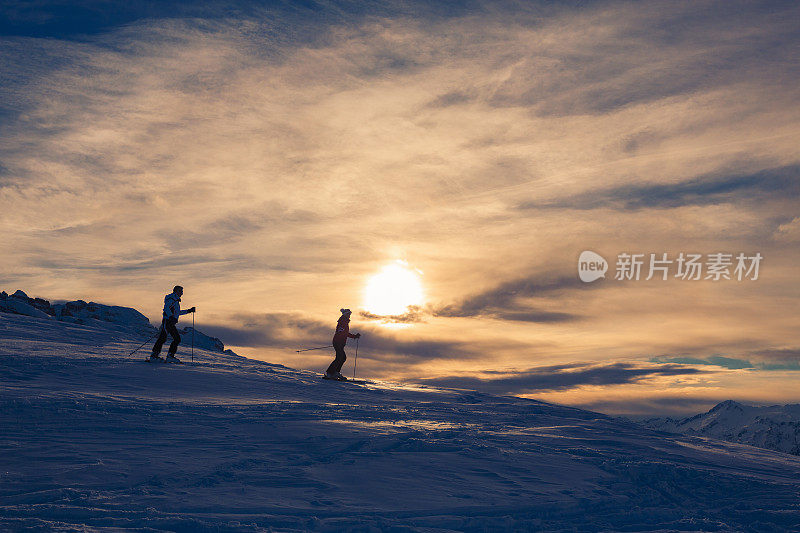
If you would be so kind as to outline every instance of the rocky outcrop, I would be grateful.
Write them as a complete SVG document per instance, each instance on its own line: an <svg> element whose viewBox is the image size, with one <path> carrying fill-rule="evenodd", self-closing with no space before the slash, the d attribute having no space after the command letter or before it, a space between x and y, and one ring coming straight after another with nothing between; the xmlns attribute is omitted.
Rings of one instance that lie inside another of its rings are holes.
<svg viewBox="0 0 800 533"><path fill-rule="evenodd" d="M53 305L54 315L57 320L79 324L92 325L149 334L155 333L156 328L152 326L148 318L138 311L132 308L117 306L112 306L79 300Z"/></svg>
<svg viewBox="0 0 800 533"><path fill-rule="evenodd" d="M18 290L9 296L4 290L0 295L0 311L46 319L53 319L56 314L48 301L40 298L30 298L22 290Z"/></svg>

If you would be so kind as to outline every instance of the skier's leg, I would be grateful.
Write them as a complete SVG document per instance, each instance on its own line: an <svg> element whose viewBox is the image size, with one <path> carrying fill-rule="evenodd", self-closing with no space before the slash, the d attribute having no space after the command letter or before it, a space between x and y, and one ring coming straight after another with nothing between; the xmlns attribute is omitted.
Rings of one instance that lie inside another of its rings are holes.
<svg viewBox="0 0 800 533"><path fill-rule="evenodd" d="M334 347L336 354L335 358L330 365L326 371L327 374L335 374L339 372L343 364L346 357L344 353L343 346L334 345Z"/></svg>
<svg viewBox="0 0 800 533"><path fill-rule="evenodd" d="M168 356L170 355L174 356L176 353L179 345L181 341L181 337L176 328L176 322L171 322L167 324L169 332L173 339L168 351Z"/></svg>
<svg viewBox="0 0 800 533"><path fill-rule="evenodd" d="M336 366L338 358L338 349L337 352L336 356L329 366L326 371L326 374L330 375L332 374L336 375Z"/></svg>
<svg viewBox="0 0 800 533"><path fill-rule="evenodd" d="M152 356L157 356L161 353L162 347L167 337L167 332L164 323L162 322L158 337L153 347L152 352Z"/></svg>
<svg viewBox="0 0 800 533"><path fill-rule="evenodd" d="M343 346L335 346L336 354L335 364L336 364L335 372L337 373L341 372L341 370L346 360L346 354Z"/></svg>

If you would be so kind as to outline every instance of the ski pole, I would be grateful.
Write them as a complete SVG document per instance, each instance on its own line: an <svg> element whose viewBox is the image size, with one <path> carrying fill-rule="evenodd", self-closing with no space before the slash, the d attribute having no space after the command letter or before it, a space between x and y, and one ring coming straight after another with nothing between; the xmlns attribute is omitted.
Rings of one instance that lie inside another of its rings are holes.
<svg viewBox="0 0 800 533"><path fill-rule="evenodd" d="M356 337L356 348L355 353L354 366L353 379L357 378L356 377L356 373L357 361L358 351L359 337Z"/></svg>
<svg viewBox="0 0 800 533"><path fill-rule="evenodd" d="M193 322L192 329L191 351L191 360L193 363L193 344L194 340L195 324L195 312L193 312L192 315Z"/></svg>
<svg viewBox="0 0 800 533"><path fill-rule="evenodd" d="M160 333L160 328L156 333L149 338L143 343L128 355L131 356L140 350L143 346L149 342L154 338Z"/></svg>
<svg viewBox="0 0 800 533"><path fill-rule="evenodd" d="M296 354L297 353L308 351L323 349L328 348L332 345L326 345L320 347L310 348L298 350L296 350Z"/></svg>

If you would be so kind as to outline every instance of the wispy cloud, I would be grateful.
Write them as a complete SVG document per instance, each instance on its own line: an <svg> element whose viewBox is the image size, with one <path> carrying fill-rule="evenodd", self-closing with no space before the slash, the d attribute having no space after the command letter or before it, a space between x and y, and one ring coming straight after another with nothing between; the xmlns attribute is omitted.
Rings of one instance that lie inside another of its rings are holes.
<svg viewBox="0 0 800 533"><path fill-rule="evenodd" d="M385 323L416 323L423 322L427 313L421 306L408 306L405 313L397 315L382 315L363 310L359 312L359 316L368 320L376 320Z"/></svg>
<svg viewBox="0 0 800 533"><path fill-rule="evenodd" d="M258 315L236 316L234 320L236 325L206 325L205 329L212 335L224 339L229 345L248 347L269 347L294 348L311 344L318 344L325 345L331 341L326 337L332 337L330 326L297 313L267 313Z"/></svg>
<svg viewBox="0 0 800 533"><path fill-rule="evenodd" d="M605 364L586 364L582 363L541 367L509 373L501 377L493 377L489 374L485 377L454 376L431 378L422 382L445 387L473 389L498 394L523 394L541 391L552 391L565 390L587 385L598 386L627 384L640 382L657 377L670 376L685 376L702 374L706 372L691 366L676 364L643 365L621 362Z"/></svg>
<svg viewBox="0 0 800 533"><path fill-rule="evenodd" d="M677 355L670 356L666 355L652 358L651 362L696 365L706 365L717 366L733 370L739 370L744 369L756 371L779 371L783 370L792 371L800 370L800 348L766 348L754 350L744 350L746 358L729 357L720 355L713 355L702 357L681 356Z"/></svg>
<svg viewBox="0 0 800 533"><path fill-rule="evenodd" d="M214 247L220 244L239 240L265 230L278 231L285 231L290 228L315 223L320 220L320 216L312 212L303 210L292 211L277 203L268 202L258 208L239 212L234 211L218 219L207 222L197 230L172 231L163 236L167 248L171 250L197 249Z"/></svg>
<svg viewBox="0 0 800 533"><path fill-rule="evenodd" d="M647 382L651 366L594 366L618 353L678 353L695 362L659 376L666 380L724 350L713 347L756 338L748 354L725 352L728 365L792 364L756 355L760 346L797 346L795 273L800 251L789 243L797 241L800 99L798 5L749 3L599 2L574 4L499 2L493 4L405 2L244 5L240 3L130 3L110 11L105 4L14 3L0 14L0 235L0 266L7 283L50 298L84 298L136 306L157 316L160 298L179 279L227 344L287 349L299 342L327 342L333 325L318 319L345 304L357 309L366 278L399 257L425 272L426 306L392 320L408 324L402 331L367 323L377 369L422 366L429 375L482 371L488 358L502 367L528 367L533 356L547 364L576 359L589 366L552 370L562 380L619 380L628 387ZM574 274L580 250L735 251L757 249L769 259L761 280L752 285L582 284ZM548 385L545 376L532 370L526 382L497 384L497 391ZM708 347L693 353L666 351L669 343ZM354 318L380 320L368 308Z"/></svg>
<svg viewBox="0 0 800 533"><path fill-rule="evenodd" d="M708 365L721 367L734 370L755 368L750 361L735 358L720 356L710 356L706 358L673 356L661 357L652 358L651 361L657 363L667 363L691 365Z"/></svg>
<svg viewBox="0 0 800 533"><path fill-rule="evenodd" d="M234 319L237 325L228 326L220 325L206 325L203 330L226 341L229 345L259 348L273 348L300 349L314 345L325 346L331 344L334 329L334 325L311 318L298 313L276 313L270 314L239 316ZM371 359L389 364L400 362L411 365L430 362L439 359L470 359L477 356L481 351L481 346L472 346L467 342L459 342L424 339L410 339L375 326L365 326L358 329L368 340L368 348Z"/></svg>
<svg viewBox="0 0 800 533"><path fill-rule="evenodd" d="M704 412L720 402L730 398L724 396L702 393L689 396L654 395L650 397L641 396L634 398L622 398L594 399L581 404L584 408L601 412L624 416L633 416L637 419L653 417L675 417L679 418Z"/></svg>
<svg viewBox="0 0 800 533"><path fill-rule="evenodd" d="M789 165L783 167L759 171L754 173L705 176L671 184L636 184L595 191L591 191L565 198L542 202L527 202L520 205L520 209L562 208L585 210L590 209L609 208L618 210L661 209L689 206L715 205L725 203L741 206L753 203L800 198L800 165Z"/></svg>
<svg viewBox="0 0 800 533"><path fill-rule="evenodd" d="M526 303L526 299L544 296L552 296L566 291L585 290L597 287L581 283L576 276L550 278L525 278L512 280L480 293L467 297L458 303L446 305L432 311L434 315L445 317L475 317L480 316L525 322L566 322L580 320L580 315L562 312L541 310Z"/></svg>

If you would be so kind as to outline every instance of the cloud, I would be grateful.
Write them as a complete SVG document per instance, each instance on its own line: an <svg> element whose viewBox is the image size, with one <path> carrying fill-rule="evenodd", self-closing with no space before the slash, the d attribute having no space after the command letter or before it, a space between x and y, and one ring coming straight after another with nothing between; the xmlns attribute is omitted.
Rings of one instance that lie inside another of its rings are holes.
<svg viewBox="0 0 800 533"><path fill-rule="evenodd" d="M220 338L227 345L250 347L272 347L287 348L303 346L310 344L317 344L326 345L326 339L330 343L331 330L330 326L297 313L266 313L262 314L239 315L233 318L236 325L205 325L203 330L214 336Z"/></svg>
<svg viewBox="0 0 800 533"><path fill-rule="evenodd" d="M795 242L800 241L800 217L795 217L789 222L779 225L774 235L775 239L781 242Z"/></svg>
<svg viewBox="0 0 800 533"><path fill-rule="evenodd" d="M715 1L690 6L651 1L631 9L620 3L600 3L564 13L552 12L544 19L556 23L537 26L536 41L521 38L532 25L535 12L541 18L542 5L532 5L530 10L516 9L515 18L505 21L507 33L515 37L504 43L504 53L484 59L504 68L503 75L489 81L481 77L454 92L462 99L466 94L500 108L525 107L540 116L602 115L620 109L713 90L751 79L752 74L774 79L787 71L792 78L799 74L796 62L790 67L792 53L785 49L784 42L796 39L796 29L786 17L798 17L798 6L785 5L773 12L757 5L730 12L722 20ZM745 33L749 39L748 46L742 46L741 37ZM753 68L742 69L744 63Z"/></svg>
<svg viewBox="0 0 800 533"><path fill-rule="evenodd" d="M688 206L702 206L726 203L733 204L800 198L800 165L788 165L781 167L763 170L754 173L705 176L671 184L635 184L582 193L571 197L542 202L538 201L525 202L519 205L520 210L549 208L586 210L606 208L618 210L667 209Z"/></svg>
<svg viewBox="0 0 800 533"><path fill-rule="evenodd" d="M537 323L549 323L570 322L582 319L580 315L563 312L541 310L527 304L526 299L545 296L552 297L567 291L587 289L587 285L579 282L575 277L544 277L537 279L526 277L506 282L486 291L466 297L456 303L439 306L429 305L425 307L411 305L406 313L399 315L379 315L365 311L360 311L360 316L369 320L379 320L386 323L416 323L423 322L426 316L455 318L476 317L489 317L502 320Z"/></svg>
<svg viewBox="0 0 800 533"><path fill-rule="evenodd" d="M386 323L416 323L423 322L426 314L425 310L419 306L408 306L405 313L398 315L382 315L376 314L363 310L359 312L359 316L369 320L377 320Z"/></svg>
<svg viewBox="0 0 800 533"><path fill-rule="evenodd" d="M513 311L496 312L490 315L503 320L536 323L551 323L570 322L579 320L583 318L579 315L570 313L541 311L532 310L530 311Z"/></svg>
<svg viewBox="0 0 800 533"><path fill-rule="evenodd" d="M729 398L724 396L703 393L690 396L655 394L651 396L638 395L633 398L605 399L598 400L594 399L582 402L578 406L582 408L620 416L630 416L637 420L655 417L677 417L682 418L686 416L706 412L712 407Z"/></svg>
<svg viewBox="0 0 800 533"><path fill-rule="evenodd" d="M219 338L227 345L257 348L272 348L299 349L316 346L328 346L331 342L333 331L333 325L311 318L299 313L268 313L255 315L241 315L232 318L233 325L213 325L203 326L204 332ZM470 359L482 352L482 345L444 340L409 339L407 335L394 335L379 327L364 326L358 329L367 343L369 358L389 364L394 363L415 364L440 359Z"/></svg>
<svg viewBox="0 0 800 533"><path fill-rule="evenodd" d="M105 0L82 0L69 2L51 1L26 2L15 0L7 0L0 15L0 34L5 35L71 40L79 40L116 30L121 27L140 25L145 21L170 17L175 19L214 20L235 17L251 21L264 19L264 26L268 26L267 21L272 21L270 29L275 32L280 32L284 41L312 39L320 33L312 31L324 24L342 23L368 15L362 4L350 2L297 4L276 2L265 2L253 3L210 0L199 2L188 0L174 0L161 4L134 2L119 5ZM370 13L374 16L397 14L403 8L392 3L372 3ZM291 25L291 31L285 27ZM425 6L419 3L418 8ZM114 9L109 8L113 3Z"/></svg>
<svg viewBox="0 0 800 533"><path fill-rule="evenodd" d="M186 254L160 254L156 257L148 257L147 253L123 262L119 261L87 260L72 260L64 257L54 258L38 258L35 264L39 267L55 270L80 271L100 271L118 273L152 270L161 270L178 267L192 266L209 266L221 263L231 264L236 262L237 258L214 257Z"/></svg>
<svg viewBox="0 0 800 533"><path fill-rule="evenodd" d="M582 316L570 313L540 310L526 304L525 299L557 294L569 291L586 289L587 285L580 282L577 277L566 277L536 278L526 277L505 282L493 288L466 298L457 303L436 308L432 312L435 316L446 317L471 317L482 316L514 321L547 323L552 322L567 322L579 320Z"/></svg>
<svg viewBox="0 0 800 533"><path fill-rule="evenodd" d="M750 355L747 359L715 355L704 357L676 356L661 356L652 358L650 362L694 365L706 365L717 366L733 370L772 371L784 370L789 371L800 371L800 348L783 348L781 349L771 349L751 350Z"/></svg>
<svg viewBox="0 0 800 533"><path fill-rule="evenodd" d="M473 100L473 97L461 91L451 91L437 96L437 97L426 105L433 108L443 108L461 104L467 103Z"/></svg>
<svg viewBox="0 0 800 533"><path fill-rule="evenodd" d="M766 370L791 370L795 371L800 370L800 348L772 348L768 349L753 351L752 358L757 361L755 365L761 369Z"/></svg>
<svg viewBox="0 0 800 533"><path fill-rule="evenodd" d="M374 360L389 364L413 365L441 361L465 361L472 360L485 354L487 347L485 343L472 341L455 341L444 339L416 339L400 335L392 335L386 334L376 328L365 328L360 329L364 333L365 348L368 348L369 357Z"/></svg>
<svg viewBox="0 0 800 533"><path fill-rule="evenodd" d="M790 322L797 247L781 245L794 239L797 202L796 171L800 84L796 3L751 4L723 10L721 2L441 3L420 2L243 4L226 2L131 3L110 11L106 2L46 2L20 3L0 14L0 246L6 283L43 295L149 306L177 279L190 289L198 307L223 318L238 310L266 315L221 323L218 334L226 343L289 349L330 340L332 324L311 319L356 298L379 265L402 257L423 271L433 307L393 319L409 323L405 330L366 326L362 352L387 367L424 366L426 376L499 364L526 367L533 346L546 346L547 361L594 359L621 352L664 353L664 345L772 337L777 345L795 346ZM573 274L579 250L745 250L763 242L769 267L756 285L657 286L642 284L625 291L605 290L610 283L581 284ZM729 357L760 364L763 360L735 352ZM699 358L720 350L714 347L684 356ZM487 336L502 337L507 344L489 345Z"/></svg>
<svg viewBox="0 0 800 533"><path fill-rule="evenodd" d="M690 366L675 364L643 365L619 362L608 364L594 364L580 363L532 368L528 370L509 373L502 377L485 377L451 376L421 380L426 384L444 387L472 389L495 394L525 394L541 391L561 391L586 385L601 386L639 383L657 377L663 377L704 374L708 372Z"/></svg>
<svg viewBox="0 0 800 533"><path fill-rule="evenodd" d="M656 363L666 363L690 365L708 365L721 367L734 370L750 369L755 367L750 361L741 359L721 356L711 356L703 358L699 357L671 356L654 357L650 361Z"/></svg>
<svg viewBox="0 0 800 533"><path fill-rule="evenodd" d="M230 243L269 228L276 231L280 231L290 227L314 223L320 220L319 216L307 210L292 210L276 202L267 202L262 206L242 212L234 212L206 223L197 231L188 230L167 232L164 236L165 245L171 250L182 250L214 247L222 243Z"/></svg>

